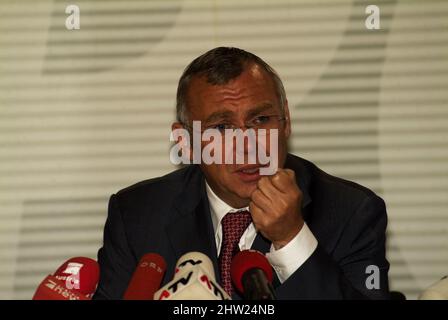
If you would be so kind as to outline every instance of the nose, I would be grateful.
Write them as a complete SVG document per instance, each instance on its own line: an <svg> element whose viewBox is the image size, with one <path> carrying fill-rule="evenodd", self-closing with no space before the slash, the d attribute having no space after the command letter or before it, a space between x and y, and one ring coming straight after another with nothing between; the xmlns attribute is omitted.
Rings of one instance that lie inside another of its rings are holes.
<svg viewBox="0 0 448 320"><path fill-rule="evenodd" d="M254 129L244 129L246 130L241 129L236 133L243 136L235 138L233 147L235 153L237 158L244 159L244 164L249 163L251 164L256 163L257 139L256 133ZM238 139L243 142L241 148L241 142L239 145L235 140Z"/></svg>

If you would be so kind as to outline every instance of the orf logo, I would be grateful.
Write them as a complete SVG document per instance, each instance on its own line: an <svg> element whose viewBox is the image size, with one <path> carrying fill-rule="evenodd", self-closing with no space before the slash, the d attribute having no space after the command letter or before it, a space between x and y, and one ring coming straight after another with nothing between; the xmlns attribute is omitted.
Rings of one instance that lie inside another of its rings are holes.
<svg viewBox="0 0 448 320"><path fill-rule="evenodd" d="M84 265L80 263L70 262L67 266L63 273L67 274L71 274L66 278L65 282L66 288L70 290L75 289L80 289L80 270L83 266Z"/></svg>

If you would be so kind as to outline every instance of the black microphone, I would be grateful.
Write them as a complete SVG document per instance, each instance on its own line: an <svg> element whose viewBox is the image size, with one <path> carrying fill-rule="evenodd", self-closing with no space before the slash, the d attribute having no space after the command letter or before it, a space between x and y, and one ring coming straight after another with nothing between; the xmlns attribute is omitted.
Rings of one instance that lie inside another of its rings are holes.
<svg viewBox="0 0 448 320"><path fill-rule="evenodd" d="M263 254L255 250L245 250L236 254L232 261L231 268L231 277L235 286L243 295L246 300L276 300L272 285L273 275L272 268L267 259Z"/></svg>

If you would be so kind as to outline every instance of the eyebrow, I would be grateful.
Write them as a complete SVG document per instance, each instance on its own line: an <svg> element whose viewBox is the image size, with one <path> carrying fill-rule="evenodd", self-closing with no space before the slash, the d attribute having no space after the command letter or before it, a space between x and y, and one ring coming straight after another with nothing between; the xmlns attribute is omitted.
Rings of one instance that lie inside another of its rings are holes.
<svg viewBox="0 0 448 320"><path fill-rule="evenodd" d="M216 111L206 118L205 122L206 124L211 123L218 120L229 119L230 119L235 115L234 112L230 111ZM247 112L246 117L252 117L257 115L264 111L273 109L274 108L272 104L270 103L264 103L260 105L255 107Z"/></svg>
<svg viewBox="0 0 448 320"><path fill-rule="evenodd" d="M248 111L247 114L248 117L252 117L257 115L265 111L274 109L274 106L270 103L264 103Z"/></svg>
<svg viewBox="0 0 448 320"><path fill-rule="evenodd" d="M226 119L232 118L232 117L234 113L230 111L216 111L206 118L205 123L208 123L213 122L217 120Z"/></svg>

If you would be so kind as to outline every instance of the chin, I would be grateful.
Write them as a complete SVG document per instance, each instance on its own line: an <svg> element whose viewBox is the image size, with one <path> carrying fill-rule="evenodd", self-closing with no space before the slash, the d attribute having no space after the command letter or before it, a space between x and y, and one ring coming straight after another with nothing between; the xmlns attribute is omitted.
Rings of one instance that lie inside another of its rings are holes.
<svg viewBox="0 0 448 320"><path fill-rule="evenodd" d="M237 190L236 194L241 198L244 199L250 200L250 197L253 191L256 190L257 186L257 185L256 181L255 183L247 184L248 183L241 184L236 188Z"/></svg>

